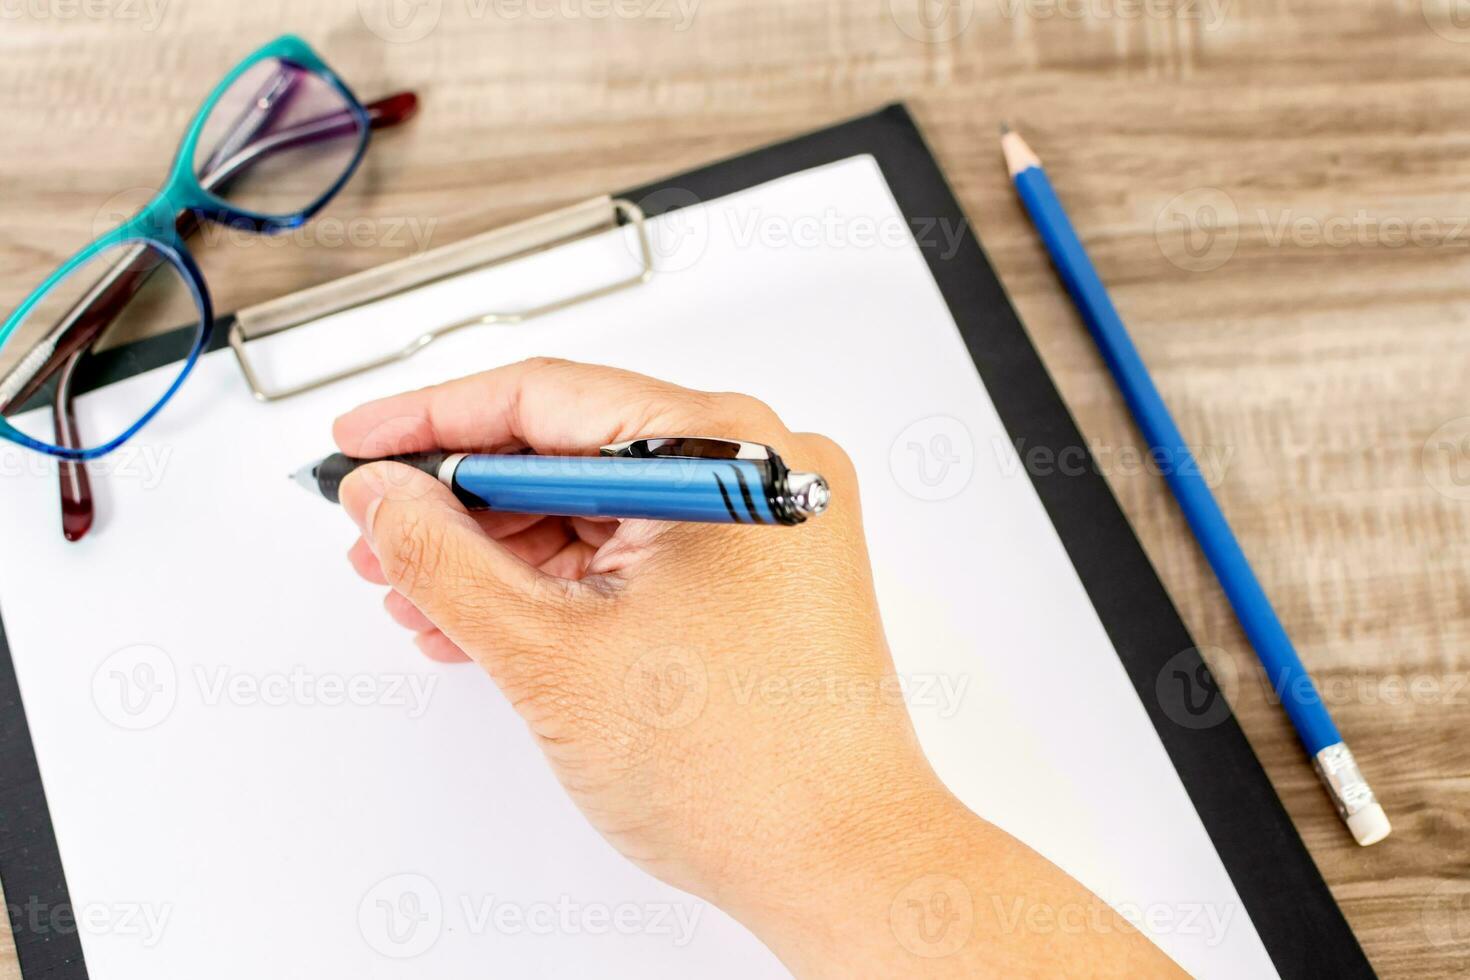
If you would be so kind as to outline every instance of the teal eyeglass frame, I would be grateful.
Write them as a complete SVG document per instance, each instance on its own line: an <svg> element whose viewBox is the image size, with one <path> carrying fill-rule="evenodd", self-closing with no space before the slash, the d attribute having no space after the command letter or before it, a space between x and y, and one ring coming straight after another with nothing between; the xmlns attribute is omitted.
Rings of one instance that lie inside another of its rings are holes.
<svg viewBox="0 0 1470 980"><path fill-rule="evenodd" d="M77 253L46 280L0 326L1 347L44 297L74 272L107 250L130 244L150 246L179 273L192 294L199 313L199 333L176 378L159 400L122 434L100 446L82 449L50 445L26 435L0 416L0 438L61 459L84 461L98 458L120 447L152 420L186 380L209 343L214 327L213 307L205 280L175 223L180 212L193 211L203 219L268 234L289 231L306 223L342 189L359 167L368 146L371 126L368 112L356 96L304 40L287 34L265 45L244 59L215 87L196 114L181 143L163 190L135 216ZM194 170L194 160L206 122L222 98L247 71L271 58L316 76L335 88L357 125L358 145L338 180L307 208L284 216L260 214L232 206L203 188Z"/></svg>

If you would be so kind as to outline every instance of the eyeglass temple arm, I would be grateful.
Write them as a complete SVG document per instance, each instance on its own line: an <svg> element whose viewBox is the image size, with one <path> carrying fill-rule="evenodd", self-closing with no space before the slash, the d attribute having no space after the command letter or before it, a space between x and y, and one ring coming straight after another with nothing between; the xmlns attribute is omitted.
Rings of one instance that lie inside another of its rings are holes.
<svg viewBox="0 0 1470 980"><path fill-rule="evenodd" d="M67 360L87 347L109 326L157 267L157 260L149 260L147 246L136 246L98 281L38 346L38 353L49 343L54 345L34 372L6 398L0 399L0 412L25 403L50 380ZM221 169L201 177L201 186L210 191L217 190L264 157L283 150L339 135L346 127L356 125L352 112L344 110L309 120L252 143L225 162ZM402 92L365 106L372 130L395 127L415 115L418 98L413 92ZM180 212L176 220L176 231L186 239L198 228L202 220L194 210ZM27 357L13 371L28 370ZM4 381L14 384L13 375Z"/></svg>

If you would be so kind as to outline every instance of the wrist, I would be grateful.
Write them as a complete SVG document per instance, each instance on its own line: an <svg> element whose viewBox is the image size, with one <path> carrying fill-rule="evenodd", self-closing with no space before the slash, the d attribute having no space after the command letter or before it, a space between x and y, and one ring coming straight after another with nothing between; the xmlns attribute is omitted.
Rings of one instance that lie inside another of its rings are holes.
<svg viewBox="0 0 1470 980"><path fill-rule="evenodd" d="M725 907L768 945L798 977L851 976L858 964L939 965L972 940L975 901L970 884L986 854L1008 837L964 807L935 777L916 785L863 801L850 813L827 822L800 860L760 881L756 893L733 896Z"/></svg>

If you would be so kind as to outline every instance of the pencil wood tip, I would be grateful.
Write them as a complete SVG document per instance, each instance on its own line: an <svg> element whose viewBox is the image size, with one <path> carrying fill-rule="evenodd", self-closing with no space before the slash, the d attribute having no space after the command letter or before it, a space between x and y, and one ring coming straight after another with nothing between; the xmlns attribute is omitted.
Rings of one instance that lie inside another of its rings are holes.
<svg viewBox="0 0 1470 980"><path fill-rule="evenodd" d="M1034 167L1039 168L1041 164L1037 156L1030 148L1020 134L1006 127L1000 138L1002 152L1006 162L1008 171L1012 177L1026 170Z"/></svg>

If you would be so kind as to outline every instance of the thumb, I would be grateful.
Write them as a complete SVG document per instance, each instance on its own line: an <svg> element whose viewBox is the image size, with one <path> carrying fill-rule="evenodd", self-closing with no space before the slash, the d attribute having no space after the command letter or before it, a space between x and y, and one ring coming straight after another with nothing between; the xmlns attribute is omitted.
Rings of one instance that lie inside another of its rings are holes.
<svg viewBox="0 0 1470 980"><path fill-rule="evenodd" d="M565 588L488 538L450 489L429 475L400 463L380 462L360 467L342 482L339 493L342 506L354 520L379 561L386 580L466 652L481 655L543 634L555 619L564 618L568 596Z"/></svg>

